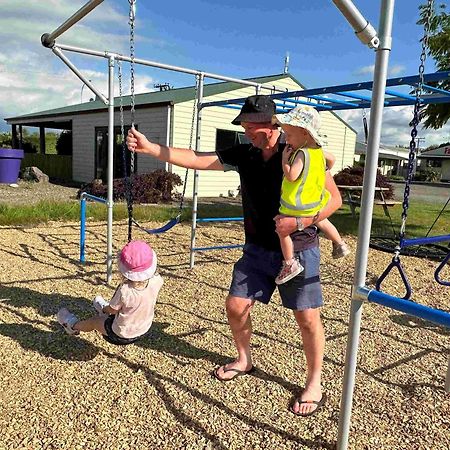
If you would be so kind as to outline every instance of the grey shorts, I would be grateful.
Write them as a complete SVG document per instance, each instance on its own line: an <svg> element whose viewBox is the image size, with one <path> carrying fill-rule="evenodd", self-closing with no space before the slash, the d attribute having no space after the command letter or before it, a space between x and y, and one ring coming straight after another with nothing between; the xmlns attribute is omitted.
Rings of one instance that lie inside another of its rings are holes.
<svg viewBox="0 0 450 450"><path fill-rule="evenodd" d="M242 257L235 263L231 285L229 291L230 295L253 300L268 304L276 287L275 279L281 269L282 261L282 252L269 251L255 244L245 244ZM303 272L288 282L278 286L283 306L293 310L303 310L321 307L323 303L319 272L320 268L320 251L317 247L294 253L304 268Z"/></svg>

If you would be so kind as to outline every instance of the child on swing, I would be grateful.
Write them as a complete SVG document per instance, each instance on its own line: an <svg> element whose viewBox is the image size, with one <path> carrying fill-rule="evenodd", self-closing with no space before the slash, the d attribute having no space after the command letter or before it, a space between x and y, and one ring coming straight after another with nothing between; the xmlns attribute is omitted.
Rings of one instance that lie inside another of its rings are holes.
<svg viewBox="0 0 450 450"><path fill-rule="evenodd" d="M127 345L135 342L144 336L149 330L153 321L155 304L159 291L163 284L162 277L156 273L157 259L155 252L146 242L137 240L129 242L121 251L118 258L118 267L123 277L123 281L117 288L110 302L105 301L101 296L96 296L93 301L93 305L98 314L85 320L80 320L73 314L65 308L60 309L57 314L57 319L69 335L77 335L82 332L98 331L103 335L104 339L113 344L120 345Z"/></svg>
<svg viewBox="0 0 450 450"><path fill-rule="evenodd" d="M322 138L318 131L320 127L320 116L314 108L304 105L300 105L287 113L274 115L271 122L280 126L284 132L286 143L282 156L283 179L279 214L296 217L299 231L302 229L301 217L315 217L327 203L330 197L329 192L325 190L325 180L326 170L332 169L335 159L333 155L322 150L323 142ZM284 260L280 272L275 281L278 284L283 284L296 276L303 271L303 267L294 256L294 248L291 236L279 236ZM337 259L347 255L351 252L335 227L329 220L325 219L315 224L333 244L332 256Z"/></svg>

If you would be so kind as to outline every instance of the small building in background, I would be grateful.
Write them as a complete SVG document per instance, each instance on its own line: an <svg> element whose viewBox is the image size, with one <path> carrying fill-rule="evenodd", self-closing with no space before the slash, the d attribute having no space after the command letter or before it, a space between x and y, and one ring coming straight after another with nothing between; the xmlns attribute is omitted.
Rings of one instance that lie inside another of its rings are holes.
<svg viewBox="0 0 450 450"><path fill-rule="evenodd" d="M430 168L439 173L440 175L440 181L445 182L450 182L450 144L449 144L433 149L427 150L423 150L418 157L421 163L421 168Z"/></svg>
<svg viewBox="0 0 450 450"><path fill-rule="evenodd" d="M409 151L409 148L397 147L380 144L379 149L378 167L381 173L386 176L406 176ZM367 144L357 141L355 149L355 162L364 162L367 154Z"/></svg>
<svg viewBox="0 0 450 450"><path fill-rule="evenodd" d="M73 180L79 182L89 182L97 178L106 182L108 129L108 108L99 100L4 119L12 126L13 139L19 143L21 127L38 127L43 137L46 128L72 131L73 152L70 163ZM192 134L195 138L193 114L194 109L195 87L163 89L158 91L139 94L135 95L135 127L153 141L175 147L188 148ZM245 139L242 128L230 124L240 110L223 107L209 107L202 110L200 151L212 151L241 142ZM333 112L325 111L320 113L322 120L321 133L327 136L327 144L324 149L334 154L336 161L333 171L335 173L343 168L353 164L355 151L356 131ZM229 196L229 192L236 192L240 184L238 174L232 171L220 173L201 170L199 174L199 197ZM234 82L205 83L203 95L205 102L247 97L255 94L255 88L243 86ZM162 169L176 173L184 180L184 169L160 161L147 155L136 155L135 167L136 173L146 173L158 169ZM255 82L271 86L275 89L294 91L305 88L289 73L280 74L249 79ZM115 137L114 178L119 178L124 176L119 110L120 99L115 98ZM130 127L130 95L122 98L125 112L125 131ZM186 196L192 196L193 188L193 171L189 171L186 192Z"/></svg>

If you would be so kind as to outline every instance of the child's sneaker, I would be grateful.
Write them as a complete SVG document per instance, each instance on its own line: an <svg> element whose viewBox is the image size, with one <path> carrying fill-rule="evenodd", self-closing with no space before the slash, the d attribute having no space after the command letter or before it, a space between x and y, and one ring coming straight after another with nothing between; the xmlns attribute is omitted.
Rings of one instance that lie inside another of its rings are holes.
<svg viewBox="0 0 450 450"><path fill-rule="evenodd" d="M295 257L290 264L284 261L280 272L278 276L276 277L275 282L278 285L282 284L290 280L299 274L304 270L303 266L300 263Z"/></svg>
<svg viewBox="0 0 450 450"><path fill-rule="evenodd" d="M79 330L74 330L73 327L79 320L77 317L65 308L63 308L58 311L57 315L57 319L59 323L63 326L66 332L70 335L75 335L79 334Z"/></svg>
<svg viewBox="0 0 450 450"><path fill-rule="evenodd" d="M103 308L109 304L102 296L99 295L95 297L93 301L93 306L96 311L97 311L98 315L103 316L104 316L108 315L103 312Z"/></svg>
<svg viewBox="0 0 450 450"><path fill-rule="evenodd" d="M346 256L350 254L350 250L347 245L343 240L340 244L333 243L333 247L332 256L335 259L341 258Z"/></svg>

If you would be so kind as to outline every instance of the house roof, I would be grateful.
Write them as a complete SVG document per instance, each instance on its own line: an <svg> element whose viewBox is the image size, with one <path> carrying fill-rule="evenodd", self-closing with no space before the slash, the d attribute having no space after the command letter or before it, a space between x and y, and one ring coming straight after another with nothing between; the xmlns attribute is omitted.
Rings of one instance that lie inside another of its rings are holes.
<svg viewBox="0 0 450 450"><path fill-rule="evenodd" d="M439 158L446 158L444 159L450 158L450 145L448 144L442 146L438 148L426 150L422 151L419 157L420 158L424 159L429 158L434 158L432 159Z"/></svg>
<svg viewBox="0 0 450 450"><path fill-rule="evenodd" d="M190 87L175 88L165 91L157 91L144 93L135 95L135 106L144 106L160 104L173 104L185 102L194 99L195 95L195 86L188 86ZM100 100L88 102L62 107L54 109L46 110L14 117L5 118L6 121L15 121L23 119L37 119L51 116L60 115L74 114L82 112L91 112L99 110L104 110L108 107ZM204 97L211 96L238 89L244 86L236 82L218 82L204 85ZM267 84L273 81L289 77L293 79L299 84L290 74L280 74L276 75L246 79L253 82ZM130 106L131 102L131 95L122 96L122 101L124 106ZM115 96L115 107L119 107L120 98Z"/></svg>
<svg viewBox="0 0 450 450"><path fill-rule="evenodd" d="M86 113L99 111L103 111L108 107L100 100L77 104L54 109L46 110L14 117L4 118L8 123L17 124L21 121L27 121L26 125L33 126L40 126L36 123L29 123L35 120L53 118L56 116L65 116L80 113ZM189 101L195 98L195 86L188 86L190 87L175 88L164 91L157 91L144 93L135 95L135 106L139 108L152 105L173 104ZM242 88L244 86L237 82L217 82L204 84L204 97L212 96ZM286 78L290 78L304 90L305 86L289 73L284 73L260 77L248 78L246 80L267 85L274 81ZM58 120L50 123L54 123L56 128L63 128L70 129L71 125L63 120ZM127 108L131 106L131 95L122 96L122 105ZM356 134L358 132L339 116L332 111L330 111L333 115ZM119 108L120 97L115 97L115 108Z"/></svg>
<svg viewBox="0 0 450 450"><path fill-rule="evenodd" d="M409 154L409 149L407 148L388 146L383 144L379 144L379 158L393 159L400 160L408 160ZM355 148L355 154L366 155L367 151L367 144L357 141Z"/></svg>

